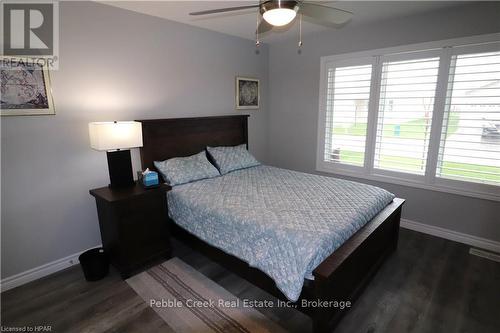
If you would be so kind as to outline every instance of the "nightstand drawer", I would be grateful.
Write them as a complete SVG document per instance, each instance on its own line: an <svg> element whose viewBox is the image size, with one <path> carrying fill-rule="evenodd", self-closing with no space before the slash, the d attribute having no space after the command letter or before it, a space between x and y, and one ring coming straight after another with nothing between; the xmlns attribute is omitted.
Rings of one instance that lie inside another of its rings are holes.
<svg viewBox="0 0 500 333"><path fill-rule="evenodd" d="M167 222L168 224L166 201L163 196L155 195L156 196L141 197L129 202L123 202L116 204L114 210L119 223L118 226L120 234L128 239L141 239L150 240L159 233L162 236L168 235Z"/></svg>

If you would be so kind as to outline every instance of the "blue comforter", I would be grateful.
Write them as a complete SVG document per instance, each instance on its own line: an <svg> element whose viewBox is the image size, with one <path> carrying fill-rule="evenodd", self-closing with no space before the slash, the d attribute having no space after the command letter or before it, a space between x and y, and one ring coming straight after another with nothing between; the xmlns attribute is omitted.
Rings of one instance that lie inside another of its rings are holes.
<svg viewBox="0 0 500 333"><path fill-rule="evenodd" d="M380 188L350 181L298 172L266 166L258 166L232 172L226 175L183 185L175 186L168 194L169 215L179 225L199 238L220 249L243 260L267 274L276 282L276 286L292 301L297 301L305 278L312 279L312 271L327 257L392 201L394 195Z"/></svg>

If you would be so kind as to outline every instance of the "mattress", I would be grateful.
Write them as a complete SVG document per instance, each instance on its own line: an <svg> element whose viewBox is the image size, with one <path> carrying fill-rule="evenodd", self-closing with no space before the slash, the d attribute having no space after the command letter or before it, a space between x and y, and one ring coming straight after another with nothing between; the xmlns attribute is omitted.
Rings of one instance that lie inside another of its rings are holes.
<svg viewBox="0 0 500 333"><path fill-rule="evenodd" d="M320 263L391 202L394 197L392 193L377 187L346 180L309 174L262 165L232 172L223 176L173 187L167 194L169 209L169 215L175 223L204 241L242 260L264 272L275 281L276 285L290 301L296 301L300 295L305 278L312 279L312 272Z"/></svg>

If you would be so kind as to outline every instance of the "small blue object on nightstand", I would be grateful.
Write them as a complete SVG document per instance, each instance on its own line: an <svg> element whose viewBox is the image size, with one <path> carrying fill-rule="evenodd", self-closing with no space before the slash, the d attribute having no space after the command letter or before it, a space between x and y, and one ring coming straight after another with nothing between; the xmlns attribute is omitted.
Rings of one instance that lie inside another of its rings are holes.
<svg viewBox="0 0 500 333"><path fill-rule="evenodd" d="M159 185L159 180L158 173L154 171L150 171L148 168L145 172L143 172L142 180L144 187L151 187Z"/></svg>

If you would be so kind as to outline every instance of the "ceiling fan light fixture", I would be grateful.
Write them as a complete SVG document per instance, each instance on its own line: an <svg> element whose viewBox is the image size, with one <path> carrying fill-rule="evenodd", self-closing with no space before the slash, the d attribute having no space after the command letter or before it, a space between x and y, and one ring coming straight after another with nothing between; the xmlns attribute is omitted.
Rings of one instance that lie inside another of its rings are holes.
<svg viewBox="0 0 500 333"><path fill-rule="evenodd" d="M274 26L283 26L289 24L296 16L298 10L297 1L271 1L267 3L264 3L261 7L261 12L264 19L270 24Z"/></svg>
<svg viewBox="0 0 500 333"><path fill-rule="evenodd" d="M296 13L293 9L277 8L279 9L275 9L268 11L267 11L263 14L263 18L270 24L274 26L283 26L288 24L295 18L296 14Z"/></svg>

